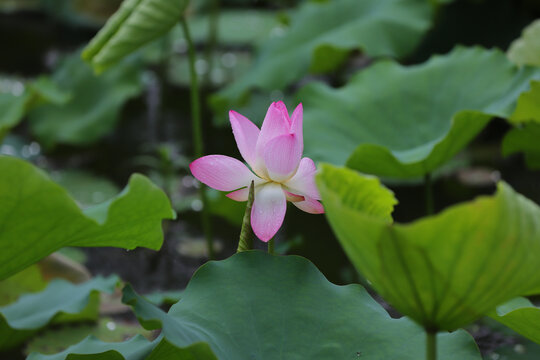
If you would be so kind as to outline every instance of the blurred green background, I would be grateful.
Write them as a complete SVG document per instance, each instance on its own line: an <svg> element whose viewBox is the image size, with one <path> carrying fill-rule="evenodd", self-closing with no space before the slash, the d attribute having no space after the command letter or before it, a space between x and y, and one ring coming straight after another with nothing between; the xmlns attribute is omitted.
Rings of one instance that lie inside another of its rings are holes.
<svg viewBox="0 0 540 360"><path fill-rule="evenodd" d="M200 201L196 192L196 182L189 173L188 164L192 159L193 147L190 117L187 45L179 25L98 77L80 58L80 51L118 8L120 0L0 0L0 38L3 46L0 59L0 122L16 124L5 136L0 144L0 153L22 157L45 169L84 206L100 203L116 194L134 171L144 173L167 192L179 214L178 220L165 225L165 245L159 253L141 249L129 252L118 249L85 249L76 256L92 274L117 274L141 291L176 290L183 288L196 268L206 260L204 241L199 224ZM380 55L368 56L360 47L319 59L319 63L289 76L287 72L300 61L301 55L292 56L279 71L265 73L251 80L256 86L246 86L245 91L235 91L234 87L246 80L242 77L260 63L275 40L284 37L302 16L302 8L310 1L286 1L205 0L192 2L186 12L197 50L196 70L202 81L203 118L206 153L239 156L226 118L229 108L235 109L260 125L270 101L284 100L290 110L301 100L294 96L304 85L318 81L337 87L344 85L356 71L370 66ZM404 65L420 64L434 54L446 54L457 45L495 47L505 51L528 24L540 17L540 2L533 0L457 0L440 2L426 20L428 25L408 51L403 51L397 59ZM527 169L522 156L502 157L500 149L501 140L511 126L501 119L491 122L465 151L434 174L435 202L436 209L494 191L495 181L502 178L528 197L540 203L540 173ZM314 217L291 207L277 239L277 251L305 256L316 264L331 282L341 284L359 280L323 216ZM210 192L212 221L219 258L225 258L235 251L244 205L230 201L218 192ZM394 216L397 221L406 222L424 215L424 190L419 180L385 180L400 201ZM489 330L483 346L484 327L473 328L488 357L500 344L512 349L517 340ZM280 86L271 80L281 75L292 78ZM236 94L225 101L219 94Z"/></svg>

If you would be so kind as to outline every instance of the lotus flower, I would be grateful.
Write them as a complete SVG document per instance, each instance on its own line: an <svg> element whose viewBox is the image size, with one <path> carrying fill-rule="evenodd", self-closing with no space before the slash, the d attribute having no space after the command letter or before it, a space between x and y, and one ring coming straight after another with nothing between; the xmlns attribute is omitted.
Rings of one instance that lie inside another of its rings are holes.
<svg viewBox="0 0 540 360"><path fill-rule="evenodd" d="M316 214L325 213L320 201L320 195L315 183L316 166L310 158L302 158L303 148L303 136L302 131L303 109L300 103L290 117L284 103L280 101L270 105L260 130L249 119L234 111L230 111L229 116L234 136L240 153L251 169L237 159L222 155L210 155L199 158L190 164L191 173L201 182L217 190L230 192L226 196L237 201L247 201L250 183L254 180L255 188L255 196L251 214L251 225L257 237L266 243L273 237L282 225L286 211L287 201L291 202L297 207L306 212Z"/></svg>

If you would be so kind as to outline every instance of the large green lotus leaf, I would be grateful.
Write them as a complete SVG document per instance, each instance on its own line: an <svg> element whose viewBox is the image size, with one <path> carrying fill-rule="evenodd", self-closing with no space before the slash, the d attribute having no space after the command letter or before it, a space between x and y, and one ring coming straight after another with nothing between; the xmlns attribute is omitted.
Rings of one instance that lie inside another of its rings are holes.
<svg viewBox="0 0 540 360"><path fill-rule="evenodd" d="M187 0L124 0L120 8L91 41L83 52L82 57L91 64L96 71L100 72L117 63L122 59L142 46L167 33L180 19L187 4Z"/></svg>
<svg viewBox="0 0 540 360"><path fill-rule="evenodd" d="M57 143L75 145L87 145L98 140L112 131L118 120L122 106L129 99L141 93L142 85L140 67L135 60L129 59L119 64L109 71L101 76L96 76L92 71L79 57L78 52L63 60L52 76L53 81L62 89L72 94L71 100L64 104L48 104L36 107L29 115L31 130L45 146L51 146Z"/></svg>
<svg viewBox="0 0 540 360"><path fill-rule="evenodd" d="M388 214L375 215L371 210L390 194L379 184L377 192L370 189L377 180L363 176L353 170L324 164L317 180L330 224L352 262L382 296L401 312L431 330L451 330L456 329L495 309L499 305L514 297L538 292L540 288L540 274L537 269L540 256L540 210L537 205L515 192L506 183L500 183L496 194L491 197L482 197L472 202L454 206L437 215L422 219L406 225L392 224Z"/></svg>
<svg viewBox="0 0 540 360"><path fill-rule="evenodd" d="M432 8L426 0L337 0L329 2L305 2L291 17L291 27L282 35L278 35L266 42L259 52L258 57L252 68L223 91L213 100L217 110L226 107L227 102L237 100L251 88L258 88L270 91L283 88L295 81L300 79L310 71L315 73L328 72L338 67L352 50L360 49L370 56L391 56L402 57L410 53L417 45L430 26L432 17Z"/></svg>
<svg viewBox="0 0 540 360"><path fill-rule="evenodd" d="M497 307L495 311L492 312L488 315L495 320L507 326L522 335L540 344L540 308L534 306L528 299L521 297L511 299L511 300Z"/></svg>
<svg viewBox="0 0 540 360"><path fill-rule="evenodd" d="M187 347L179 348L166 339L162 339L149 356L144 360L175 360L179 359L186 360L218 360L207 343L199 342L193 344Z"/></svg>
<svg viewBox="0 0 540 360"><path fill-rule="evenodd" d="M166 313L140 297L129 287L125 287L123 301L133 306L134 310L142 325L149 329L162 327L162 333L168 341L180 348L202 341L209 344L217 357L222 360L275 359L378 359L424 359L425 336L421 328L408 319L392 319L380 305L359 285L337 286L329 282L310 261L297 256L274 256L258 251L249 251L237 254L226 260L207 263L198 270L183 293L181 300ZM451 334L439 334L440 359L480 359L478 351L470 336L462 330Z"/></svg>
<svg viewBox="0 0 540 360"><path fill-rule="evenodd" d="M521 152L525 153L525 159L528 167L532 169L540 169L540 123L536 122L531 122L514 128L505 135L503 140L502 149L503 155L507 156L514 153Z"/></svg>
<svg viewBox="0 0 540 360"><path fill-rule="evenodd" d="M179 301L182 296L183 290L166 290L164 291L158 291L144 295L144 298L153 304L157 306L166 305L172 305Z"/></svg>
<svg viewBox="0 0 540 360"><path fill-rule="evenodd" d="M508 51L508 56L511 61L519 65L525 65L540 66L540 20L536 20L524 29L522 36L512 43Z"/></svg>
<svg viewBox="0 0 540 360"><path fill-rule="evenodd" d="M347 161L347 165L360 171L390 177L418 177L434 170L459 152L487 123L492 116L508 117L512 112L519 94L528 88L531 78L540 78L540 71L529 68L518 69L508 61L503 53L497 50L458 47L447 55L434 57L424 64L408 67L389 61L382 61L358 73L344 88L334 89L319 83L310 84L300 91L297 98L304 103L304 130L306 154L314 159L341 165Z"/></svg>
<svg viewBox="0 0 540 360"><path fill-rule="evenodd" d="M180 349L161 337L151 342L142 336L138 335L128 340L120 343L104 342L92 336L90 336L78 344L72 346L60 353L52 355L45 355L37 353L31 353L27 360L127 360L218 360L212 353L208 345L203 343L197 343L185 349Z"/></svg>
<svg viewBox="0 0 540 360"><path fill-rule="evenodd" d="M17 345L38 330L50 323L56 323L87 320L93 320L97 318L99 301L99 292L113 292L118 281L116 275L108 278L98 277L82 284L75 285L60 279L54 280L41 292L21 296L16 302L4 307L0 307L0 349L6 349Z"/></svg>
<svg viewBox="0 0 540 360"><path fill-rule="evenodd" d="M0 156L0 222L2 226L0 230L0 281L63 247L70 246L92 247L99 246L110 246L131 249L140 246L158 250L161 246L163 238L161 226L162 219L173 219L175 215L165 194L144 176L136 174L130 178L128 186L116 197L104 203L81 210L65 190L48 178L46 174L29 163L14 157Z"/></svg>

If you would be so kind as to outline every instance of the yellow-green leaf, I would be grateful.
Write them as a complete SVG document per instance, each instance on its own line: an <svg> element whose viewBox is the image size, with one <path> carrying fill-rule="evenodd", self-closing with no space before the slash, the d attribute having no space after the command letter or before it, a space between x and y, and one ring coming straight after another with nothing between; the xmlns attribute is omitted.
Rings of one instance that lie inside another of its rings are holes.
<svg viewBox="0 0 540 360"><path fill-rule="evenodd" d="M537 205L515 192L506 183L500 183L495 195L452 207L435 216L428 217L409 224L391 224L389 217L386 213L379 214L371 212L373 207L382 202L389 204L388 193L380 184L378 190L361 185L366 182L363 176L348 169L337 168L324 164L317 180L329 221L346 252L353 263L381 295L400 311L430 330L454 330L493 310L497 306L514 297L537 292L540 288L540 273L537 268L540 257L540 210ZM351 201L353 197L362 201Z"/></svg>
<svg viewBox="0 0 540 360"><path fill-rule="evenodd" d="M0 280L12 275L62 247L71 246L93 247L98 246L109 246L130 249L140 246L158 250L161 246L163 239L161 220L174 218L175 215L165 194L145 177L137 174L133 175L124 191L109 201L81 210L77 204L64 189L51 180L46 174L29 163L14 157L0 156L0 225Z"/></svg>

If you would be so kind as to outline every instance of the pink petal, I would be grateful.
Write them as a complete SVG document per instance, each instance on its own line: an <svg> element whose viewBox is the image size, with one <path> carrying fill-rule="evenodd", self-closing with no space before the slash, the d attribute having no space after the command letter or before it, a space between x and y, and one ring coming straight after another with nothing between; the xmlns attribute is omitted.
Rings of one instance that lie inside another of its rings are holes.
<svg viewBox="0 0 540 360"><path fill-rule="evenodd" d="M300 162L302 154L302 146L295 134L287 134L276 137L267 143L264 150L264 162L270 178L271 179L277 182L281 182L287 180L296 172Z"/></svg>
<svg viewBox="0 0 540 360"><path fill-rule="evenodd" d="M300 202L293 202L294 205L300 209L308 213L315 214L320 214L324 213L324 209L321 203L318 201L314 199L305 196L305 200Z"/></svg>
<svg viewBox="0 0 540 360"><path fill-rule="evenodd" d="M264 150L267 143L271 140L281 135L289 134L290 128L288 117L285 117L286 111L286 107L284 113L283 109L285 105L281 102L277 103L272 103L269 108L265 117L256 145L256 161L253 167L254 171L261 176L267 176L266 169L264 165Z"/></svg>
<svg viewBox="0 0 540 360"><path fill-rule="evenodd" d="M190 170L195 178L212 188L222 191L232 191L249 185L252 180L257 180L255 175L243 163L236 159L227 156L219 155L208 155L193 161L190 165Z"/></svg>
<svg viewBox="0 0 540 360"><path fill-rule="evenodd" d="M258 137L260 132L257 126L250 121L249 119L238 113L231 110L229 114L230 121L237 146L244 160L252 167L254 166L256 159L256 152L255 150Z"/></svg>
<svg viewBox="0 0 540 360"><path fill-rule="evenodd" d="M277 233L283 222L286 211L286 200L285 195L279 184L271 183L263 186L256 192L253 206L251 214L251 222L254 232L258 238L265 242L267 242Z"/></svg>
<svg viewBox="0 0 540 360"><path fill-rule="evenodd" d="M301 103L296 107L296 108L293 113L291 119L291 128L290 132L296 135L301 143L303 148L303 107Z"/></svg>
<svg viewBox="0 0 540 360"><path fill-rule="evenodd" d="M321 199L320 195L315 182L315 175L317 170L315 165L313 161L309 158L306 157L301 159L300 163L296 172L295 175L284 184L288 190L296 194L304 195L317 200Z"/></svg>
<svg viewBox="0 0 540 360"><path fill-rule="evenodd" d="M277 108L281 113L284 119L286 119L288 126L289 130L290 129L291 123L291 119L289 116L288 110L287 110L286 106L283 101L279 101L275 103Z"/></svg>
<svg viewBox="0 0 540 360"><path fill-rule="evenodd" d="M230 193L226 194L226 196L236 201L242 202L248 200L249 192L249 187L245 187L245 188L240 189Z"/></svg>
<svg viewBox="0 0 540 360"><path fill-rule="evenodd" d="M286 196L286 200L292 202L297 202L304 201L305 199L305 197L300 195L297 195L285 190L283 190Z"/></svg>

